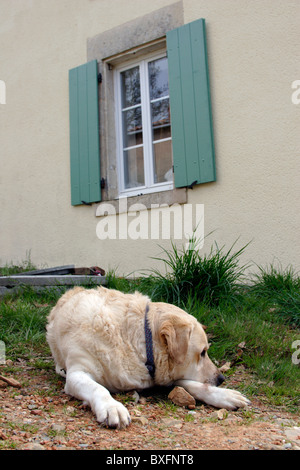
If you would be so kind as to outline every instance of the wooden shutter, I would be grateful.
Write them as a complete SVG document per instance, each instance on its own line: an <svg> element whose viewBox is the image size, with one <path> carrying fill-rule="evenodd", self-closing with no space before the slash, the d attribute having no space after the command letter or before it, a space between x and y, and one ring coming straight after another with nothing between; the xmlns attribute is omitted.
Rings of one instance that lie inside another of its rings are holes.
<svg viewBox="0 0 300 470"><path fill-rule="evenodd" d="M205 30L205 19L201 19L167 32L167 42L169 77L169 83L173 152L175 186L180 187L215 181L216 177L210 97Z"/></svg>
<svg viewBox="0 0 300 470"><path fill-rule="evenodd" d="M71 175L71 201L72 205L101 201L100 172L100 157L99 134L98 89L98 74L97 61L95 60L74 68L69 71L69 96L70 118L70 153Z"/></svg>

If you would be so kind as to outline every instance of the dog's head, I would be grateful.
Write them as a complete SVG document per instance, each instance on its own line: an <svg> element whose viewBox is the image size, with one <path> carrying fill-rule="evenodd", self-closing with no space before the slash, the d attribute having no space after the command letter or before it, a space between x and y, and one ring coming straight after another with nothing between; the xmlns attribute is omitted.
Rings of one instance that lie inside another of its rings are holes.
<svg viewBox="0 0 300 470"><path fill-rule="evenodd" d="M208 350L209 346L206 334L200 323L192 316L178 308L168 304L161 304L160 310L161 312L158 331L160 341L168 355L169 370L173 380L186 379L217 386L223 383L224 377L208 356Z"/></svg>

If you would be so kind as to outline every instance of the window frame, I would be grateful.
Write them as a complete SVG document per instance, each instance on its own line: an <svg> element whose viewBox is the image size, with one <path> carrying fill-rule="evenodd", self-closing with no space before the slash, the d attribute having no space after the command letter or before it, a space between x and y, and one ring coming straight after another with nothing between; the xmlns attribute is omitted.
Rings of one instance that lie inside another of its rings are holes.
<svg viewBox="0 0 300 470"><path fill-rule="evenodd" d="M136 58L119 63L114 69L114 88L115 104L114 108L115 116L116 142L116 157L118 180L118 188L119 198L155 193L156 192L169 191L174 189L174 179L172 171L172 180L155 184L154 177L154 159L152 129L151 116L151 104L149 83L148 64L153 61L168 57L166 49L142 55ZM133 188L125 188L124 182L125 178L123 151L124 150L123 141L121 87L121 73L139 65L140 74L141 102L143 133L144 165L144 185ZM168 141L172 142L172 133L171 137L159 140L159 142ZM172 164L171 168L173 169L173 165L172 144L171 147L171 154ZM170 98L168 93L164 98Z"/></svg>

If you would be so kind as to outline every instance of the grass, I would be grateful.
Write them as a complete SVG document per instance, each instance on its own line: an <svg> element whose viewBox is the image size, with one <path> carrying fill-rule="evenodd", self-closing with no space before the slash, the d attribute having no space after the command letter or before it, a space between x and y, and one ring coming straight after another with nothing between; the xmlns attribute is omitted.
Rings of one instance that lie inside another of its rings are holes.
<svg viewBox="0 0 300 470"><path fill-rule="evenodd" d="M266 268L259 267L259 274L256 275L252 289L253 291L258 297L267 299L276 315L279 316L288 323L297 327L300 328L300 278L291 267L282 270L282 267L276 268L271 265Z"/></svg>
<svg viewBox="0 0 300 470"><path fill-rule="evenodd" d="M235 252L233 251L235 244L227 251L223 247L219 248L217 244L212 248L209 254L201 257L200 252L197 248L198 244L194 236L190 240L189 245L179 250L173 242L171 242L171 250L163 249L164 258L153 258L164 262L166 272L163 274L157 270L153 270L149 276L142 278L140 288L147 291L151 289L151 296L153 300L161 300L178 305L186 303L191 296L194 297L196 292L196 299L208 305L219 305L223 300L234 301L239 294L239 285L242 279L246 266L239 267L239 257L245 250L247 245Z"/></svg>
<svg viewBox="0 0 300 470"><path fill-rule="evenodd" d="M300 339L300 317L299 300L300 280L298 275L290 268L284 270L280 267L259 268L257 274L250 280L245 275L245 266L240 267L239 259L246 247L234 251L236 244L227 250L213 246L208 256L200 256L195 240L191 240L190 249L179 250L173 244L170 251L163 251L166 272L162 275L157 269L136 280L116 277L112 272L108 274L108 287L127 292L138 290L148 295L154 301L163 301L174 303L193 315L207 327L207 333L211 344L209 355L219 366L228 361L232 364L226 375L234 374L236 367L243 366L248 379L239 385L241 391L250 396L259 395L271 403L297 412L300 402L300 366L292 362L293 342ZM43 356L49 356L50 352L45 340L45 326L48 313L59 297L58 291L52 290L38 293L27 287L22 293L8 294L0 300L0 340L5 342L7 359L34 359L39 369L49 370L49 361L36 357L39 353Z"/></svg>
<svg viewBox="0 0 300 470"><path fill-rule="evenodd" d="M0 267L0 275L5 276L7 276L20 273L21 272L30 271L36 269L31 260L31 253L29 250L26 254L26 259L17 265L13 264L14 263L7 264L3 267Z"/></svg>

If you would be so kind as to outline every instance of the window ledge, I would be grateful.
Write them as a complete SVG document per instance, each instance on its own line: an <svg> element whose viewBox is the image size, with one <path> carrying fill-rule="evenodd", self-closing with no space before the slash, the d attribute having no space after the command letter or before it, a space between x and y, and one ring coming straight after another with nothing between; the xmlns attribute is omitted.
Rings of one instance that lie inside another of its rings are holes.
<svg viewBox="0 0 300 470"><path fill-rule="evenodd" d="M111 206L112 212L114 214L124 213L137 210L136 204L140 205L138 210L145 210L153 208L153 207L170 206L174 204L185 204L187 201L187 191L185 187L168 191L159 192L137 196L123 197L119 199L104 201L97 205L95 215L100 216L106 215L108 210L108 206Z"/></svg>

